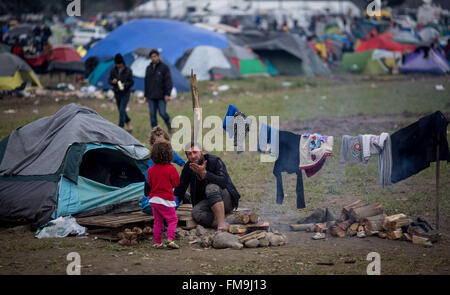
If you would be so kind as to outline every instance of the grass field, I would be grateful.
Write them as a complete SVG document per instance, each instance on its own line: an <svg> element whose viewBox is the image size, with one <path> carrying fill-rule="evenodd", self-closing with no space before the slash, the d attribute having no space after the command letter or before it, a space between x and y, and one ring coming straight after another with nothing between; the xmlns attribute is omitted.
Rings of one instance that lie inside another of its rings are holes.
<svg viewBox="0 0 450 295"><path fill-rule="evenodd" d="M283 175L285 198L282 206L275 203L275 179L272 173L273 163L261 163L257 152L213 152L223 159L234 183L242 196L240 206L254 208L275 226L285 230L286 225L306 216L319 207L328 207L338 214L344 205L359 199L369 202L381 202L387 214L404 213L410 216L423 216L433 224L435 211L435 162L427 169L401 182L383 189L378 182L377 159L372 158L367 167L360 165L341 167L338 163L342 134L355 135L365 133L393 132L414 122L423 116L439 110L450 119L450 80L446 77L400 76L377 77L357 76L336 76L328 78L300 78L296 77L250 78L236 81L206 82L199 83L199 94L203 117L214 115L223 118L229 104L233 104L246 114L256 116L279 116L280 129L300 133L306 131L335 136L333 155L315 176L308 178L304 175L305 199L307 205L306 209L296 209L295 175ZM365 256L373 246L384 254L386 265L383 273L450 273L449 235L450 191L450 170L447 163L441 161L441 228L443 240L427 251L427 259L422 259L424 248L404 242L383 240L373 237L365 239L368 243L356 238L328 239L322 243L314 241L305 233L288 233L289 242L287 246L274 249L243 250L249 255L239 254L228 262L215 257L214 250L203 251L206 261L197 261L212 266L203 272L218 273L295 273L318 274L326 273L365 274ZM0 253L0 273L41 273L36 269L21 265L17 253L31 253L27 260L38 261L45 259L36 254L40 251L47 260L53 262L52 249L76 248L86 253L93 265L103 257L109 257L117 252L125 258L127 249L113 245L106 246L97 241L91 241L92 247L71 238L64 241L36 241L27 234L12 236L4 231L0 236L0 247L7 247L8 251ZM61 98L56 102L54 97L41 98L5 98L0 101L0 138L6 137L13 129L47 115L52 115L65 104L73 102L88 106L96 110L100 115L114 123L118 122L118 113L114 103L110 100ZM135 137L147 145L150 128L147 104L140 103L133 97L129 105ZM176 260L184 259L195 261L198 253L189 250L190 245L184 245L182 252L155 252L147 246L140 246L134 251L157 256L151 262L169 260L176 264ZM186 93L168 104L168 113L173 117L179 115L192 117L192 103L190 93ZM91 273L123 273L124 267L132 273L147 273L144 266L151 260L139 260L140 265L125 261L120 262L128 265L91 268ZM339 261L343 257L357 258L357 266L328 268L315 265L314 251L319 251L321 260ZM197 267L179 266L177 268L168 266L150 273L201 273ZM230 90L213 95L216 85L230 85ZM64 270L64 262L59 261L52 269L54 274ZM30 251L21 250L19 245L31 239ZM232 250L220 250L222 258L234 255ZM443 85L445 90L440 92L434 88L439 84ZM282 82L291 82L290 87L283 87ZM358 255L353 252L353 248L362 250ZM160 116L157 121L165 127ZM16 113L5 113L14 109Z"/></svg>

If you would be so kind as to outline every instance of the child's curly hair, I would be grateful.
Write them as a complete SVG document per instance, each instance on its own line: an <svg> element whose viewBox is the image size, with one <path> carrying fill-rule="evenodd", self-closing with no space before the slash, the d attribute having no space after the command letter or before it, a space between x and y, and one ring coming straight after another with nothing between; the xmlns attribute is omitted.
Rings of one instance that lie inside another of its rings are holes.
<svg viewBox="0 0 450 295"><path fill-rule="evenodd" d="M170 138L167 132L163 130L160 126L155 126L152 130L150 134L149 144L152 145L153 145L158 137L160 138L164 138L166 141L170 142Z"/></svg>
<svg viewBox="0 0 450 295"><path fill-rule="evenodd" d="M151 157L152 161L156 164L163 164L170 163L174 158L171 144L168 142L157 142L152 146L151 153Z"/></svg>

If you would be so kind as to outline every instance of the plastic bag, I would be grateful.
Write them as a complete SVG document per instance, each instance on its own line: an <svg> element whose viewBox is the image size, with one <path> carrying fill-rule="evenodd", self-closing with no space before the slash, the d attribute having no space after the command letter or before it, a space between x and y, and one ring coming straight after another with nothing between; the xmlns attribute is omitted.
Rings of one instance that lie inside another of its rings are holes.
<svg viewBox="0 0 450 295"><path fill-rule="evenodd" d="M81 226L77 223L75 218L71 216L67 216L65 217L59 217L56 219L51 221L42 227L37 230L35 237L40 239L43 238L57 238L66 237L69 235L78 235L78 236L86 234L87 230L86 228Z"/></svg>

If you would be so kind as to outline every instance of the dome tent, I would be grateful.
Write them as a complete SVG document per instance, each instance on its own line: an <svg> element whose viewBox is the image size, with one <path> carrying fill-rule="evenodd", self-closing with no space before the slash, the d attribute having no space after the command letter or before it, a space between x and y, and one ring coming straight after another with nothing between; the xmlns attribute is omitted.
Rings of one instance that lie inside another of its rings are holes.
<svg viewBox="0 0 450 295"><path fill-rule="evenodd" d="M0 53L0 90L13 90L28 82L33 86L42 87L40 82L34 72L31 68L26 62L16 55L9 53Z"/></svg>
<svg viewBox="0 0 450 295"><path fill-rule="evenodd" d="M0 142L0 218L10 220L26 219L32 223L32 227L36 228L45 224L52 219L63 216L83 214L85 216L114 211L119 212L126 207L134 206L136 211L138 200L144 192L145 173L148 167L148 149L123 129L104 119L91 109L75 104L69 104L60 109L55 115L44 117L17 129Z"/></svg>
<svg viewBox="0 0 450 295"><path fill-rule="evenodd" d="M169 64L175 64L176 60L182 56L186 50L202 45L207 45L222 49L229 45L226 35L201 28L188 23L163 19L139 19L127 23L110 32L107 37L101 40L87 52L83 59L84 60L92 56L103 57L113 56L117 53L124 55L133 51L140 47L145 47L161 49L161 53Z"/></svg>

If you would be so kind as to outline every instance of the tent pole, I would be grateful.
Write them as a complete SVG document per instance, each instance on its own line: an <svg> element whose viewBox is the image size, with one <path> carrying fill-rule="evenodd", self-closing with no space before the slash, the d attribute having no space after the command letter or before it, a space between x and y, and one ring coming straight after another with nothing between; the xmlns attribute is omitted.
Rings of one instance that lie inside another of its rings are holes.
<svg viewBox="0 0 450 295"><path fill-rule="evenodd" d="M440 225L439 219L440 213L440 188L439 190L440 182L440 168L439 153L440 135L438 132L437 137L436 157L436 228L439 229Z"/></svg>

